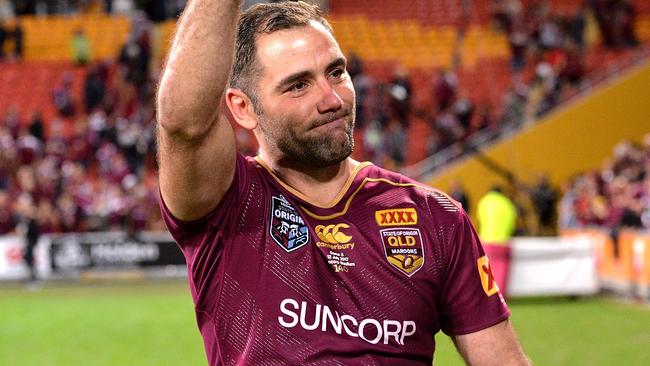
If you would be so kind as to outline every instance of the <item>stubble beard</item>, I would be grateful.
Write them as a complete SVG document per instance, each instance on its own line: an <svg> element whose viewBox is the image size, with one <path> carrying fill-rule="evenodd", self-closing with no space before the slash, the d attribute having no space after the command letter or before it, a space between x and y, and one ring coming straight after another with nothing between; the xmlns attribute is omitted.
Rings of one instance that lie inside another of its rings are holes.
<svg viewBox="0 0 650 366"><path fill-rule="evenodd" d="M343 118L345 119L344 135L342 139L338 133L334 136L330 133L325 132L315 136L311 136L307 133L313 128L319 125L323 121L310 121L309 128L305 134L299 135L297 129L288 121L273 120L263 113L259 115L261 129L271 143L276 145L285 158L305 166L311 166L320 168L332 166L341 162L351 155L354 148L353 130L355 118L354 107L351 107ZM337 119L333 116L326 120Z"/></svg>

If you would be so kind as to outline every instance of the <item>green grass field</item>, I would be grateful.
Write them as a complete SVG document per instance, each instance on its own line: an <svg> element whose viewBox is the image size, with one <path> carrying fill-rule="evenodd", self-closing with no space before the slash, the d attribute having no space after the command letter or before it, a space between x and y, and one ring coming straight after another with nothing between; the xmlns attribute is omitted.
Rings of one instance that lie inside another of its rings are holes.
<svg viewBox="0 0 650 366"><path fill-rule="evenodd" d="M135 365L206 365L202 344L195 322L191 300L185 282L130 283L121 284L69 285L47 285L39 291L31 292L17 286L0 285L0 365L14 366ZM625 303L603 298L547 299L515 300L510 302L513 313L512 319L526 351L536 365L650 365L650 307ZM463 365L447 337L439 333L437 340L436 365Z"/></svg>

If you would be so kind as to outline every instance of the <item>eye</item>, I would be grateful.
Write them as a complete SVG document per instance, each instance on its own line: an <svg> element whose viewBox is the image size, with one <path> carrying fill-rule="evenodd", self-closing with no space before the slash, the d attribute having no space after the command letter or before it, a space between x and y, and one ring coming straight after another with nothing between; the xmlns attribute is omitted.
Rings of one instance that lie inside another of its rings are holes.
<svg viewBox="0 0 650 366"><path fill-rule="evenodd" d="M341 68L337 69L334 69L330 74L331 76L335 78L339 78L343 76L345 72L345 70Z"/></svg>
<svg viewBox="0 0 650 366"><path fill-rule="evenodd" d="M290 87L289 91L298 92L302 91L306 89L308 85L307 83L303 81L298 81L300 82L297 82Z"/></svg>

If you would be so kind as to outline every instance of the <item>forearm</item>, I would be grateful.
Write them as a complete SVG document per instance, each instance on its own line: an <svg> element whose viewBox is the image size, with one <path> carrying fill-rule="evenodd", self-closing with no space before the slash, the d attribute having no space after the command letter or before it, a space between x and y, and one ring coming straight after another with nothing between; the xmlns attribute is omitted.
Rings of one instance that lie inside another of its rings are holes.
<svg viewBox="0 0 650 366"><path fill-rule="evenodd" d="M467 365L476 366L530 366L531 363L524 353L512 327L508 321L504 321L489 328L473 333L465 335L452 337L458 351L465 361Z"/></svg>
<svg viewBox="0 0 650 366"><path fill-rule="evenodd" d="M184 135L188 137L199 137L211 128L211 124L216 123L220 105L220 98L226 87L232 62L238 17L242 0L191 0L179 20L160 84L157 101L158 120L162 128L171 133Z"/></svg>

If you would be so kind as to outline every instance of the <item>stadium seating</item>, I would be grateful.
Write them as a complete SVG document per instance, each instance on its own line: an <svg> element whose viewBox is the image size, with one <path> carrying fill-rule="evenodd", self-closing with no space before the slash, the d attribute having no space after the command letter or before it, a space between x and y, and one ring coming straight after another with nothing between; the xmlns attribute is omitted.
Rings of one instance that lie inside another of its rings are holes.
<svg viewBox="0 0 650 366"><path fill-rule="evenodd" d="M71 59L72 53L70 43L73 34L78 30L83 30L91 45L91 52L93 59L115 58L130 33L130 23L127 17L119 16L115 17L97 14L85 14L68 17L60 16L43 17L27 16L20 19L25 35L25 58L29 61L58 61Z"/></svg>
<svg viewBox="0 0 650 366"><path fill-rule="evenodd" d="M52 101L52 93L55 87L61 83L64 73L72 76L74 94L78 102L82 101L82 90L86 72L85 68L74 67L70 62L62 61L49 61L45 62L12 64L4 63L0 72L0 116L3 116L9 107L17 106L22 119L26 123L32 112L37 111L41 112L47 124L58 115Z"/></svg>

